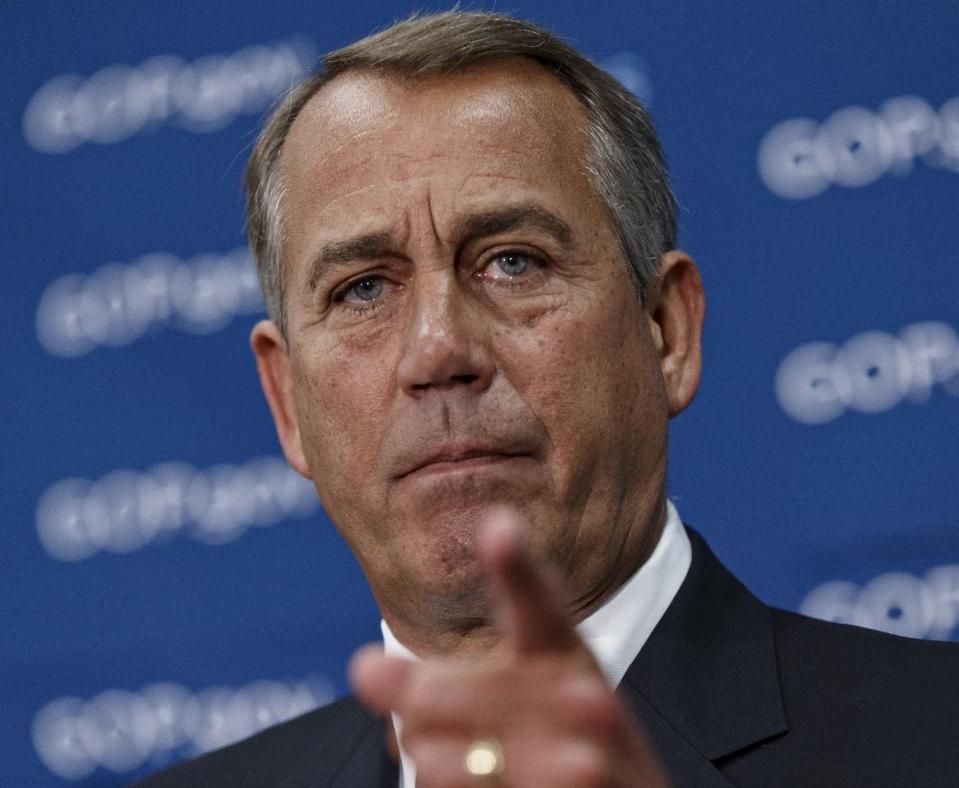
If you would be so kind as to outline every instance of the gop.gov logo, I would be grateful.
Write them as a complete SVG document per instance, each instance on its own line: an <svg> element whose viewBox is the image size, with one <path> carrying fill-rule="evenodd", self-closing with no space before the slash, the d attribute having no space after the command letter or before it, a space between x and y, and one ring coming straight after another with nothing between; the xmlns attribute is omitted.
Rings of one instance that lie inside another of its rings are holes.
<svg viewBox="0 0 959 788"><path fill-rule="evenodd" d="M312 43L299 39L278 44L251 46L227 56L209 55L189 63L174 55L157 55L134 67L122 64L108 65L87 78L74 74L61 74L50 79L35 92L24 112L22 124L25 141L38 152L52 154L66 153L86 143L113 144L170 122L192 133L206 133L224 128L241 114L256 115L264 110L311 66L316 54Z"/></svg>
<svg viewBox="0 0 959 788"><path fill-rule="evenodd" d="M247 247L241 247L226 253L199 254L185 260L168 253L147 254L129 263L110 263L88 274L66 274L58 277L46 287L37 307L36 318L37 339L47 352L58 357L78 357L101 347L118 347L128 345L153 331L171 327L196 335L208 334L221 329L234 317L257 314L263 307L255 266Z"/></svg>
<svg viewBox="0 0 959 788"><path fill-rule="evenodd" d="M843 580L832 580L821 584L810 591L800 606L800 613L824 620L866 627L906 637L934 639L947 639L956 635L956 628L959 623L959 564L947 564L931 568L921 576L905 572L888 572L875 577L862 586Z"/></svg>
<svg viewBox="0 0 959 788"><path fill-rule="evenodd" d="M43 493L36 507L36 526L40 542L51 558L71 562L83 560L101 551L125 554L183 532L206 544L224 544L238 538L251 527L272 525L294 516L306 519L320 507L312 486L279 457L258 457L239 465L220 465L201 470L183 462L166 462L142 472L126 469L114 471L94 481L73 477L56 482Z"/></svg>
<svg viewBox="0 0 959 788"><path fill-rule="evenodd" d="M222 747L327 703L334 697L331 683L326 676L309 676L302 680L290 682L260 680L238 688L211 687L193 693L178 683L157 683L135 691L109 689L88 700L75 697L56 698L40 709L33 720L32 736L35 749L42 762L52 773L65 780L81 780L101 768L116 773L131 772L148 763L155 768L178 758L188 757Z"/></svg>
<svg viewBox="0 0 959 788"><path fill-rule="evenodd" d="M861 187L873 183L888 172L905 175L911 172L914 160L920 159L930 166L959 172L959 96L948 100L936 112L925 99L915 96L902 96L885 101L877 114L862 106L845 107L834 112L822 124L808 118L793 118L779 123L767 132L760 144L757 156L758 173L769 190L781 197L795 200L813 198L834 184L846 187Z"/></svg>
<svg viewBox="0 0 959 788"><path fill-rule="evenodd" d="M905 400L918 404L928 401L935 386L959 398L959 339L952 327L942 322L930 321L908 325L896 336L879 331L868 331L855 335L840 346L825 342L805 343L789 353L781 362L775 380L775 391L779 404L790 417L805 424L822 424L832 421L848 410L866 413L878 413L890 410Z"/></svg>

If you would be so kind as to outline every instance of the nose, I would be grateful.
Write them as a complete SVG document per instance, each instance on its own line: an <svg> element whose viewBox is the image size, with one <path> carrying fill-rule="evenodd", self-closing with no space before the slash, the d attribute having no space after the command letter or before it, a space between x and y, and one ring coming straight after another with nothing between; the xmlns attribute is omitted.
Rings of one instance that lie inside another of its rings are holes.
<svg viewBox="0 0 959 788"><path fill-rule="evenodd" d="M399 384L404 391L414 397L421 397L431 392L461 389L478 393L489 387L493 376L494 366L487 340L488 327L480 316L470 309L468 295L462 292L454 271L448 269L424 274L414 283L405 328L405 341L398 369Z"/></svg>

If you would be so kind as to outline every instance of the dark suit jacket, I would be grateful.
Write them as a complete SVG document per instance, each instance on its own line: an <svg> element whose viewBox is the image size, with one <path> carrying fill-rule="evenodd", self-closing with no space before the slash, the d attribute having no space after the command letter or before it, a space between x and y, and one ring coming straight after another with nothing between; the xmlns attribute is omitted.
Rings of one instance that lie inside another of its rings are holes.
<svg viewBox="0 0 959 788"><path fill-rule="evenodd" d="M693 549L692 565L679 593L629 669L618 691L636 714L676 785L836 786L959 785L959 645L908 640L853 627L826 623L768 607L756 599L722 566L695 532L689 531ZM145 782L148 788L175 786L333 786L344 788L397 786L397 766L385 753L383 723L351 697L267 730L247 740L173 768Z"/></svg>

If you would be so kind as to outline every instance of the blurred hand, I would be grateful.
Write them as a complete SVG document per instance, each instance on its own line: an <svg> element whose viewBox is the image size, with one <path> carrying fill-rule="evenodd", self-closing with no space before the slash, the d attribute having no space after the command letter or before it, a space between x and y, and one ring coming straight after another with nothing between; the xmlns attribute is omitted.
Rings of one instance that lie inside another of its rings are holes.
<svg viewBox="0 0 959 788"><path fill-rule="evenodd" d="M384 655L380 647L369 645L355 654L350 675L359 698L379 714L397 713L402 718L402 745L417 766L416 788L476 786L464 763L467 751L478 738L493 739L501 745L505 767L497 785L524 788L531 786L666 786L668 782L639 726L608 685L595 660L573 626L564 603L567 598L556 580L537 569L525 548L516 516L504 511L491 518L479 535L479 556L490 578L495 624L502 637L502 645L479 659L436 658L417 663Z"/></svg>

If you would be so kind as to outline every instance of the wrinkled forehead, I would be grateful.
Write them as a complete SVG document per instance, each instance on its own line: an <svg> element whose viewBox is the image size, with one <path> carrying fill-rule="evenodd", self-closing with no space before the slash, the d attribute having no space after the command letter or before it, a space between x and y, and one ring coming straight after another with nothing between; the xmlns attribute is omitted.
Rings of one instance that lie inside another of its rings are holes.
<svg viewBox="0 0 959 788"><path fill-rule="evenodd" d="M507 60L476 64L455 73L412 77L389 71L352 70L334 78L315 94L300 112L289 133L281 157L281 177L288 188L305 174L335 176L349 171L387 147L393 157L416 159L424 163L432 157L462 153L514 151L517 156L541 158L541 165L550 167L553 177L582 177L585 167L585 113L578 99L561 81L534 62L522 57Z"/></svg>

